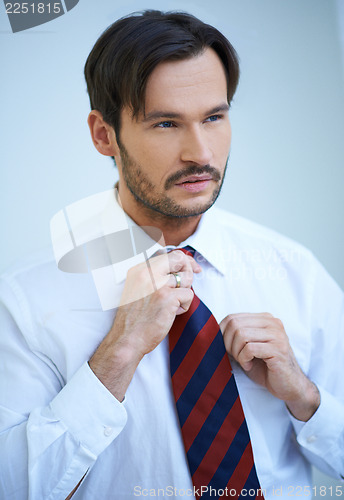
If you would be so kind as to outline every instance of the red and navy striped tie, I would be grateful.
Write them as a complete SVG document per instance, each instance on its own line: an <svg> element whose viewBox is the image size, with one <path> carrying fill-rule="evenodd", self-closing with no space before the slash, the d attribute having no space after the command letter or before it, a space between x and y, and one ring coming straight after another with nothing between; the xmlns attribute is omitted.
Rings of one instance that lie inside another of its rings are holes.
<svg viewBox="0 0 344 500"><path fill-rule="evenodd" d="M233 499L246 498L263 498L256 472L248 429L228 356L225 349L221 330L213 315L201 300L195 295L189 309L186 313L177 316L169 333L170 359L170 366L173 390L189 467L195 491L196 498L216 498L229 497ZM183 251L193 256L195 251L192 247L184 247Z"/></svg>

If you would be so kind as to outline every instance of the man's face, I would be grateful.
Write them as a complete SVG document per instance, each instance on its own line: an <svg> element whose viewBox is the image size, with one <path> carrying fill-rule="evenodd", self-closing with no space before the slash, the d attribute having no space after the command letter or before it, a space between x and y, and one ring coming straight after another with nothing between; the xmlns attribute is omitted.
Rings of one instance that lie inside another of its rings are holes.
<svg viewBox="0 0 344 500"><path fill-rule="evenodd" d="M125 209L127 200L135 200L136 209L141 206L170 217L187 217L203 213L214 203L220 191L225 172L230 147L231 131L228 115L227 86L225 71L219 58L212 49L207 49L202 55L185 60L165 62L157 66L149 78L146 89L145 113L134 120L130 109L126 108L121 113L120 150L120 157L116 158L120 176L120 196Z"/></svg>

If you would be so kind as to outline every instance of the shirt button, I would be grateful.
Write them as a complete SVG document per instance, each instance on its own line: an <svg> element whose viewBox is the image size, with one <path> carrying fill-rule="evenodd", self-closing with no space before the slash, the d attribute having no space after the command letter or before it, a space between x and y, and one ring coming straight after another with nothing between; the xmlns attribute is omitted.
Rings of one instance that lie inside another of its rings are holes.
<svg viewBox="0 0 344 500"><path fill-rule="evenodd" d="M313 443L317 440L317 436L315 435L310 435L307 439L307 443Z"/></svg>
<svg viewBox="0 0 344 500"><path fill-rule="evenodd" d="M113 428L108 426L107 425L104 429L104 434L107 438L108 437L113 433Z"/></svg>

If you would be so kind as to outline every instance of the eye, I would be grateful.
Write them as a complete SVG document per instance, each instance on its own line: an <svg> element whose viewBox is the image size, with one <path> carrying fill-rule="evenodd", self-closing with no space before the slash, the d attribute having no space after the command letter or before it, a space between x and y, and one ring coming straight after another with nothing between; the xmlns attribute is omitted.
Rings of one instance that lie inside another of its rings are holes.
<svg viewBox="0 0 344 500"><path fill-rule="evenodd" d="M212 115L206 119L205 122L215 122L223 118L223 115Z"/></svg>
<svg viewBox="0 0 344 500"><path fill-rule="evenodd" d="M155 125L155 127L160 128L170 128L174 126L173 122L169 121L164 121L162 122L161 122Z"/></svg>

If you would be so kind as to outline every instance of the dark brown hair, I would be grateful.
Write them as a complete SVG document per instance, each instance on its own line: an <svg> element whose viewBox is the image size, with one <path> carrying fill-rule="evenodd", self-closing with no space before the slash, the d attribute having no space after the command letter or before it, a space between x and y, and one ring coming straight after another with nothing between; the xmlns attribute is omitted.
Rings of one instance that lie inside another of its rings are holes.
<svg viewBox="0 0 344 500"><path fill-rule="evenodd" d="M237 54L228 40L216 28L204 23L190 14L179 12L164 12L153 10L148 10L140 13L135 13L120 19L114 23L100 36L89 55L85 65L85 76L92 109L96 109L100 111L105 121L113 127L119 140L120 118L120 113L123 106L128 106L132 109L134 118L140 111L144 112L145 91L148 78L157 65L164 61L185 59L199 55L208 47L212 48L220 58L226 70L228 103L230 103L236 89L239 77L239 66Z"/></svg>

